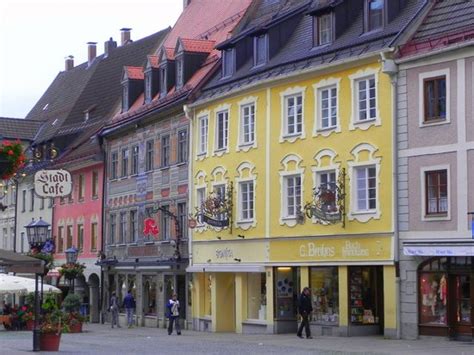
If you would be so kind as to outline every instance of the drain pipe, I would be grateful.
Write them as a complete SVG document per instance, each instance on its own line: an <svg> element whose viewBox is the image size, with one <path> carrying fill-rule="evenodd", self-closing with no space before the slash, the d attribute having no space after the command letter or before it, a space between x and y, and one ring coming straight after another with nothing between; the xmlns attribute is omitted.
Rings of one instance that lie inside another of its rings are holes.
<svg viewBox="0 0 474 355"><path fill-rule="evenodd" d="M398 131L397 120L398 110L397 99L398 69L397 65L393 59L388 57L386 52L381 52L382 64L382 72L390 76L392 95L392 121L393 125L392 132L392 145L393 153L392 170L393 174L392 181L393 210L392 212L393 216L394 250L394 258L396 274L395 290L396 304L396 339L401 339L401 325L400 282L399 259L399 244L398 193Z"/></svg>

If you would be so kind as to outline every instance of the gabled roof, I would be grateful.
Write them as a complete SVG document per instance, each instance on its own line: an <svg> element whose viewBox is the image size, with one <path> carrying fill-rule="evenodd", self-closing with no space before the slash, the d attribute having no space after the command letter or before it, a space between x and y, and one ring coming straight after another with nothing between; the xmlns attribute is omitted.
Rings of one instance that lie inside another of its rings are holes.
<svg viewBox="0 0 474 355"><path fill-rule="evenodd" d="M147 67L156 68L158 68L159 64L159 57L156 55L148 55L147 58L148 58Z"/></svg>
<svg viewBox="0 0 474 355"><path fill-rule="evenodd" d="M13 140L17 139L27 141L33 141L38 129L43 122L35 120L30 120L15 118L0 117L0 139L6 139Z"/></svg>
<svg viewBox="0 0 474 355"><path fill-rule="evenodd" d="M216 43L215 41L207 40L195 39L179 38L176 47L175 56L181 49L185 52L196 53L211 53L214 48Z"/></svg>
<svg viewBox="0 0 474 355"><path fill-rule="evenodd" d="M143 80L144 78L144 76L143 67L127 66L125 66L124 69L124 79L139 80Z"/></svg>

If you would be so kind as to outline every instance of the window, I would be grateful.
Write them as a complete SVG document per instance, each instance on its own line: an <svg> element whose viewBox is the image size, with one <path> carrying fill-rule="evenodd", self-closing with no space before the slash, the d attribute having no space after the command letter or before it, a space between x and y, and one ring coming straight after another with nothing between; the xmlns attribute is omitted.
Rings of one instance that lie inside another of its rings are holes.
<svg viewBox="0 0 474 355"><path fill-rule="evenodd" d="M295 218L299 212L301 208L301 177L302 176L298 175L291 176L285 177L285 196L286 210L285 208L286 215L285 217Z"/></svg>
<svg viewBox="0 0 474 355"><path fill-rule="evenodd" d="M201 209L201 207L206 198L206 189L205 187L201 187L196 189L196 203L195 207L198 209ZM199 216L198 218L198 222L201 224L203 224Z"/></svg>
<svg viewBox="0 0 474 355"><path fill-rule="evenodd" d="M128 82L127 82L123 84L122 91L122 112L124 112L128 111L129 107L129 102L128 97L129 93L128 88Z"/></svg>
<svg viewBox="0 0 474 355"><path fill-rule="evenodd" d="M169 166L170 162L170 135L166 135L161 138L161 167L165 167Z"/></svg>
<svg viewBox="0 0 474 355"><path fill-rule="evenodd" d="M92 198L94 199L98 198L99 180L99 175L97 171L93 171L92 176Z"/></svg>
<svg viewBox="0 0 474 355"><path fill-rule="evenodd" d="M161 211L161 227L162 239L165 240L169 240L170 238L170 222L168 214L165 212ZM169 206L167 205L163 205L162 208L167 211L169 211Z"/></svg>
<svg viewBox="0 0 474 355"><path fill-rule="evenodd" d="M204 116L199 118L199 128L198 149L198 153L200 154L204 154L207 152L208 140L208 116Z"/></svg>
<svg viewBox="0 0 474 355"><path fill-rule="evenodd" d="M152 140L148 140L146 143L146 157L145 159L146 171L150 171L154 169L154 141Z"/></svg>
<svg viewBox="0 0 474 355"><path fill-rule="evenodd" d="M22 212L25 212L26 210L26 198L27 192L26 190L22 190Z"/></svg>
<svg viewBox="0 0 474 355"><path fill-rule="evenodd" d="M239 215L241 221L248 221L253 220L254 216L254 185L253 181L247 181L243 182L240 182L239 191L240 189L240 217Z"/></svg>
<svg viewBox="0 0 474 355"><path fill-rule="evenodd" d="M68 225L67 227L66 244L66 249L68 249L72 247L73 243L73 227L72 225Z"/></svg>
<svg viewBox="0 0 474 355"><path fill-rule="evenodd" d="M263 65L267 62L268 53L267 46L267 36L268 35L264 34L259 36L254 37L254 66L258 66Z"/></svg>
<svg viewBox="0 0 474 355"><path fill-rule="evenodd" d="M130 236L129 234L130 239L129 242L136 242L138 239L138 223L137 214L138 216L137 210L131 210L130 213Z"/></svg>
<svg viewBox="0 0 474 355"><path fill-rule="evenodd" d="M79 176L79 184L78 195L78 199L79 201L83 201L84 199L85 191L85 181L84 176L85 175L81 174Z"/></svg>
<svg viewBox="0 0 474 355"><path fill-rule="evenodd" d="M40 199L40 210L43 210L45 206L45 199L46 198L42 197Z"/></svg>
<svg viewBox="0 0 474 355"><path fill-rule="evenodd" d="M319 324L337 325L339 320L338 268L339 267L310 267L310 273L309 286L311 291L313 312L310 320Z"/></svg>
<svg viewBox="0 0 474 355"><path fill-rule="evenodd" d="M188 142L188 136L187 131L188 130L184 129L178 132L178 145L177 149L178 159L178 163L186 162L187 161L188 151L187 146Z"/></svg>
<svg viewBox="0 0 474 355"><path fill-rule="evenodd" d="M429 171L425 172L425 188L426 190L425 197L426 215L432 215L447 214L448 210L448 185L447 170L439 170L435 171Z"/></svg>
<svg viewBox="0 0 474 355"><path fill-rule="evenodd" d="M384 0L367 0L367 30L370 32L379 29L383 27L384 9Z"/></svg>
<svg viewBox="0 0 474 355"><path fill-rule="evenodd" d="M150 70L145 73L145 103L147 103L151 102L152 98L152 74L151 70Z"/></svg>
<svg viewBox="0 0 474 355"><path fill-rule="evenodd" d="M359 167L355 169L357 210L360 211L368 211L375 210L377 206L376 170L376 166L369 166L365 167Z"/></svg>
<svg viewBox="0 0 474 355"><path fill-rule="evenodd" d="M121 176L124 177L128 175L129 154L129 152L128 148L123 148L122 151L121 173Z"/></svg>
<svg viewBox="0 0 474 355"><path fill-rule="evenodd" d="M21 232L21 252L23 253L25 252L24 248L25 242L25 233L23 232Z"/></svg>
<svg viewBox="0 0 474 355"><path fill-rule="evenodd" d="M112 152L111 155L111 169L110 178L113 179L117 179L118 175L118 153L116 152Z"/></svg>
<svg viewBox="0 0 474 355"><path fill-rule="evenodd" d="M119 243L121 244L125 243L126 239L127 225L126 216L126 212L120 212L120 224L119 239Z"/></svg>
<svg viewBox="0 0 474 355"><path fill-rule="evenodd" d="M383 297L382 276L383 278L383 268L379 266L364 267L353 266L349 268L349 280L350 320L352 324L367 325L380 324L380 315L383 315L383 304L381 300Z"/></svg>
<svg viewBox="0 0 474 355"><path fill-rule="evenodd" d="M316 15L313 19L313 40L315 46L320 46L331 43L333 38L332 14L326 14L316 17Z"/></svg>
<svg viewBox="0 0 474 355"><path fill-rule="evenodd" d="M247 273L247 319L266 320L266 273Z"/></svg>
<svg viewBox="0 0 474 355"><path fill-rule="evenodd" d="M435 78L425 79L423 83L424 87L424 120L426 124L431 121L446 120L446 110L447 106L446 99L446 76L445 76Z"/></svg>
<svg viewBox="0 0 474 355"><path fill-rule="evenodd" d="M115 244L116 240L116 216L115 214L111 214L110 217L110 226L109 237L110 235L109 242L111 244Z"/></svg>
<svg viewBox="0 0 474 355"><path fill-rule="evenodd" d="M217 146L216 150L220 150L227 149L228 145L228 117L229 115L227 110L216 113L218 114L217 115L217 123L216 121L217 126L216 130L217 134L217 138L216 140Z"/></svg>
<svg viewBox="0 0 474 355"><path fill-rule="evenodd" d="M317 174L317 187L321 193L320 197L322 202L322 208L327 212L337 212L336 197L336 172L332 170L333 171L329 171L321 172Z"/></svg>
<svg viewBox="0 0 474 355"><path fill-rule="evenodd" d="M183 62L183 58L178 58L180 59L176 59L176 89L179 90L184 84L184 73Z"/></svg>
<svg viewBox="0 0 474 355"><path fill-rule="evenodd" d="M302 133L303 117L303 98L301 93L296 95L287 96L284 98L285 102L285 123L286 135L298 135Z"/></svg>
<svg viewBox="0 0 474 355"><path fill-rule="evenodd" d="M62 253L64 250L63 245L64 247L64 228L63 226L59 226L58 228L57 243L57 251L58 253Z"/></svg>
<svg viewBox="0 0 474 355"><path fill-rule="evenodd" d="M356 81L357 95L357 112L358 114L357 119L361 122L376 119L376 95L375 78L376 77L372 76L367 78L361 79Z"/></svg>
<svg viewBox="0 0 474 355"><path fill-rule="evenodd" d="M255 139L255 104L251 103L253 104L248 104L241 107L241 115L240 140L242 145L248 144L252 144Z"/></svg>
<svg viewBox="0 0 474 355"><path fill-rule="evenodd" d="M322 129L328 129L333 128L337 126L337 89L335 85L331 87L319 89L319 119L320 117L319 128Z"/></svg>
<svg viewBox="0 0 474 355"><path fill-rule="evenodd" d="M77 246L80 252L81 251L83 250L84 242L84 228L83 224L78 224L77 227Z"/></svg>
<svg viewBox="0 0 474 355"><path fill-rule="evenodd" d="M234 71L234 53L235 53L233 48L229 49L227 49L222 52L223 57L222 64L222 77L224 78L232 76L232 75Z"/></svg>
<svg viewBox="0 0 474 355"><path fill-rule="evenodd" d="M160 69L160 93L162 97L165 97L166 95L168 90L167 85L167 78L166 67L164 67Z"/></svg>
<svg viewBox="0 0 474 355"><path fill-rule="evenodd" d="M131 174L134 175L138 174L139 153L139 147L140 146L136 145L132 147L132 161L131 170Z"/></svg>
<svg viewBox="0 0 474 355"><path fill-rule="evenodd" d="M34 204L35 200L34 189L30 189L30 211L33 211L34 209Z"/></svg>
<svg viewBox="0 0 474 355"><path fill-rule="evenodd" d="M225 184L218 184L213 186L213 191L216 196L217 197L222 200L225 200L226 198L226 188Z"/></svg>
<svg viewBox="0 0 474 355"><path fill-rule="evenodd" d="M97 251L98 227L97 221L93 223L91 223L91 251L93 252Z"/></svg>
<svg viewBox="0 0 474 355"><path fill-rule="evenodd" d="M182 239L186 239L187 237L187 227L188 229L187 222L187 206L186 202L181 202L177 204L177 215L180 226Z"/></svg>

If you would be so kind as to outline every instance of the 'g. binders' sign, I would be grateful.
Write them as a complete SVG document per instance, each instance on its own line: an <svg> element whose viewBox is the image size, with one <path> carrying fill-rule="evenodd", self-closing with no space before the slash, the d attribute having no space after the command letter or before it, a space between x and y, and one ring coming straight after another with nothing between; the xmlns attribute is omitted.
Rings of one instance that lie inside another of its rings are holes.
<svg viewBox="0 0 474 355"><path fill-rule="evenodd" d="M59 169L61 170L41 170L36 172L34 178L35 193L39 196L44 198L48 197L52 198L57 197L63 197L69 195L72 191L72 178L70 172L65 170Z"/></svg>

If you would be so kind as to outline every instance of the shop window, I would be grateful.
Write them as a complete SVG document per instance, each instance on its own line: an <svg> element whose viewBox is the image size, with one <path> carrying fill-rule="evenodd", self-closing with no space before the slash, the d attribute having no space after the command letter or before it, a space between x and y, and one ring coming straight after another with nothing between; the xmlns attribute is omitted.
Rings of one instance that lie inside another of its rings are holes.
<svg viewBox="0 0 474 355"><path fill-rule="evenodd" d="M247 318L249 319L266 320L266 273L249 273L247 277Z"/></svg>
<svg viewBox="0 0 474 355"><path fill-rule="evenodd" d="M446 273L434 271L435 272L424 272L420 273L420 282L419 282L421 302L420 313L420 324L427 325L447 325L447 275Z"/></svg>
<svg viewBox="0 0 474 355"><path fill-rule="evenodd" d="M145 315L156 315L156 282L153 280L153 276L143 276L143 299L144 311Z"/></svg>
<svg viewBox="0 0 474 355"><path fill-rule="evenodd" d="M311 296L313 308L312 321L322 324L338 324L339 318L339 307L338 300L339 296L338 289L338 267L312 267L310 270L310 282Z"/></svg>
<svg viewBox="0 0 474 355"><path fill-rule="evenodd" d="M123 311L123 301L124 297L127 293L127 286L125 283L125 275L121 274L118 277L118 293L117 295L119 302L120 311L124 312Z"/></svg>
<svg viewBox="0 0 474 355"><path fill-rule="evenodd" d="M455 318L457 323L465 323L470 325L471 321L471 309L470 286L470 275L457 275L455 278L455 298L456 311ZM440 283L440 289L443 293L443 287Z"/></svg>
<svg viewBox="0 0 474 355"><path fill-rule="evenodd" d="M275 314L276 318L283 319L293 319L296 315L297 286L295 281L296 279L293 268L289 267L277 267L276 270L275 286L276 290L276 301Z"/></svg>
<svg viewBox="0 0 474 355"><path fill-rule="evenodd" d="M351 267L349 275L350 309L350 319L352 324L367 325L379 324L383 310L381 306L382 304L383 290L381 276L382 268L372 267Z"/></svg>

